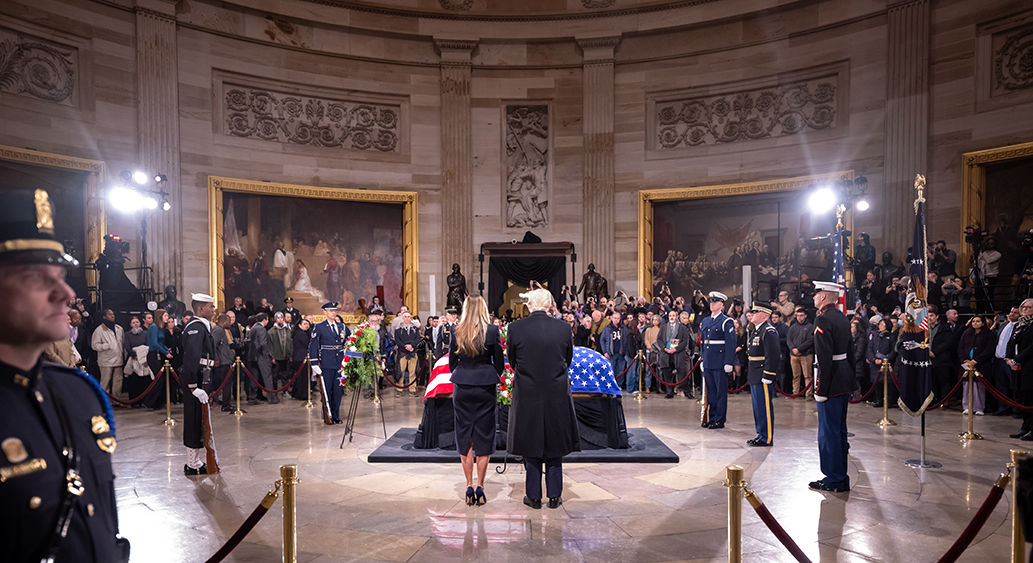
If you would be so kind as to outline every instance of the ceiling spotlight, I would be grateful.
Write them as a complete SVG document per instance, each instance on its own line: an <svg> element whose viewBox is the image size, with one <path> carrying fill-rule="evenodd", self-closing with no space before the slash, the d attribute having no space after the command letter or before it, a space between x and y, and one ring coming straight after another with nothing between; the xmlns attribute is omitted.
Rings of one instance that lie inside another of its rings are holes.
<svg viewBox="0 0 1033 563"><path fill-rule="evenodd" d="M146 184L149 177L144 173L140 171L132 173L132 180L136 183L142 186Z"/></svg>
<svg viewBox="0 0 1033 563"><path fill-rule="evenodd" d="M148 197L143 199L144 208L145 207L148 209L156 209L158 206L158 201L152 197Z"/></svg>
<svg viewBox="0 0 1033 563"><path fill-rule="evenodd" d="M162 183L167 181L167 176L164 174L160 174L160 173L155 175L154 180L157 183Z"/></svg>
<svg viewBox="0 0 1033 563"><path fill-rule="evenodd" d="M163 211L168 211L171 209L171 205L169 201L168 202L167 200L162 203L162 207Z"/></svg>
<svg viewBox="0 0 1033 563"><path fill-rule="evenodd" d="M122 187L115 187L109 191L108 200L114 208L122 212L134 212L140 209L143 203L139 194L133 190Z"/></svg>
<svg viewBox="0 0 1033 563"><path fill-rule="evenodd" d="M866 199L862 199L857 202L856 206L857 210L862 211L862 212L868 210L870 206L868 201Z"/></svg>
<svg viewBox="0 0 1033 563"><path fill-rule="evenodd" d="M831 188L823 187L812 193L808 201L808 205L811 210L816 213L824 213L830 210L836 205L837 201L836 195Z"/></svg>
<svg viewBox="0 0 1033 563"><path fill-rule="evenodd" d="M127 183L131 181L132 179L132 175L129 171L125 170L123 170L120 174L120 178L125 182Z"/></svg>

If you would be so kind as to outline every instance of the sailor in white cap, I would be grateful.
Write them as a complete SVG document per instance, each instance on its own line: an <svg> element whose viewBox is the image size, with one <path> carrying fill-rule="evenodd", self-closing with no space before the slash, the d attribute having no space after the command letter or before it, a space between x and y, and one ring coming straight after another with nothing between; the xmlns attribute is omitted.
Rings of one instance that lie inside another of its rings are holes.
<svg viewBox="0 0 1033 563"><path fill-rule="evenodd" d="M182 339L184 354L180 377L183 394L184 415L183 440L188 456L184 470L185 476L207 474L207 468L204 462L204 435L201 404L208 404L208 395L203 386L210 378L211 369L214 364L215 351L214 342L211 332L211 319L215 312L214 299L207 294L195 293L191 295L191 308L195 314L191 321L184 326Z"/></svg>
<svg viewBox="0 0 1033 563"><path fill-rule="evenodd" d="M808 484L812 490L835 492L845 492L851 490L847 472L848 451L847 434L847 408L851 394L858 388L853 368L854 362L850 328L848 319L836 306L843 285L830 282L814 282L816 290L813 300L818 310L815 321L814 343L816 368L814 384L814 392L819 420L818 440L820 467L824 477Z"/></svg>
<svg viewBox="0 0 1033 563"><path fill-rule="evenodd" d="M706 427L712 429L724 428L727 409L728 374L732 372L735 359L737 339L733 320L723 313L723 308L728 296L713 290L709 295L710 316L702 320L701 325L702 363L709 422Z"/></svg>

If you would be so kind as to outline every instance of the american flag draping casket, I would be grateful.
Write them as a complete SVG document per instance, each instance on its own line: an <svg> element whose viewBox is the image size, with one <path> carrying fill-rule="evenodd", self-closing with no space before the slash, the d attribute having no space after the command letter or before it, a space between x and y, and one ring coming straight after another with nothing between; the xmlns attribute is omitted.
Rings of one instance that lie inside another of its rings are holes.
<svg viewBox="0 0 1033 563"><path fill-rule="evenodd" d="M580 347L574 347L573 360L568 370L573 393L578 393L618 395L622 394L620 387L616 382L611 363L599 353L588 348ZM431 373L431 377L423 401L433 397L453 392L453 385L450 380L450 373L447 354L435 363Z"/></svg>

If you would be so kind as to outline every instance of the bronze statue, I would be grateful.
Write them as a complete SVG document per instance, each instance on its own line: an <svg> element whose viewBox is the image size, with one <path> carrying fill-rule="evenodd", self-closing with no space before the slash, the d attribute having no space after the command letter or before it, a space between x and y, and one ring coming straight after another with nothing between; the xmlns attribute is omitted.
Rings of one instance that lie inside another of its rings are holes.
<svg viewBox="0 0 1033 563"><path fill-rule="evenodd" d="M607 280L600 274L596 272L594 264L589 264L588 270L583 276L582 281L574 295L584 292L584 301L587 301L589 297L593 297L597 301L602 297L609 297L608 286Z"/></svg>
<svg viewBox="0 0 1033 563"><path fill-rule="evenodd" d="M457 264L453 264L451 274L447 276L446 281L448 287L448 291L446 297L446 307L454 307L458 310L461 310L464 301L468 294L465 277L460 271L460 266Z"/></svg>
<svg viewBox="0 0 1033 563"><path fill-rule="evenodd" d="M167 285L165 288L165 299L158 303L158 308L163 309L168 313L171 319L177 324L181 323L182 316L187 309L186 304L177 299L177 290L175 285Z"/></svg>

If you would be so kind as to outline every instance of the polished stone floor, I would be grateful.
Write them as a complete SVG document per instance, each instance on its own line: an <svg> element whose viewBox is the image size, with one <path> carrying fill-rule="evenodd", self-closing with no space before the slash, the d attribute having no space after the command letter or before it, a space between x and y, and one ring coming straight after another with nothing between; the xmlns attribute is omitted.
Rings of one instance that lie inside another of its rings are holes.
<svg viewBox="0 0 1033 563"><path fill-rule="evenodd" d="M942 469L914 470L903 464L919 454L919 423L894 409L889 415L901 425L883 431L875 425L882 413L865 404L850 407L852 491L844 495L808 491L806 483L819 477L814 403L780 398L776 401L775 448L749 448L744 442L753 436L749 395L730 397L728 426L722 430L701 430L697 402L683 398L665 400L652 394L646 402L625 401L628 427L647 426L682 458L679 464L567 464L563 505L558 510L531 510L522 505L523 468L511 464L503 475L490 468L485 507L467 507L461 498L465 485L459 464L368 464L366 458L384 439L380 418L371 402L361 402L355 441L339 449L343 428L323 426L317 409L306 409L300 401L253 406L242 419L217 411L212 414L222 470L218 475L187 478L181 473L186 457L179 423L172 430L160 425L164 411L117 410L118 447L114 457L122 533L133 542L133 562L204 561L237 529L276 480L282 463L299 465L298 520L299 562L387 561L727 561L725 466L736 463L746 468L746 479L812 561L936 562L966 526L1008 461L1009 449L1024 443L1006 437L1019 426L1011 417L977 417L976 428L986 439L969 443L957 439L966 419L957 411L938 411L927 414L927 458L943 463ZM1010 554L1010 489L961 560L975 562L1007 561ZM279 562L282 521L280 500L227 561ZM744 561L793 561L744 501L743 546ZM421 401L389 395L383 403L388 433L420 423Z"/></svg>

